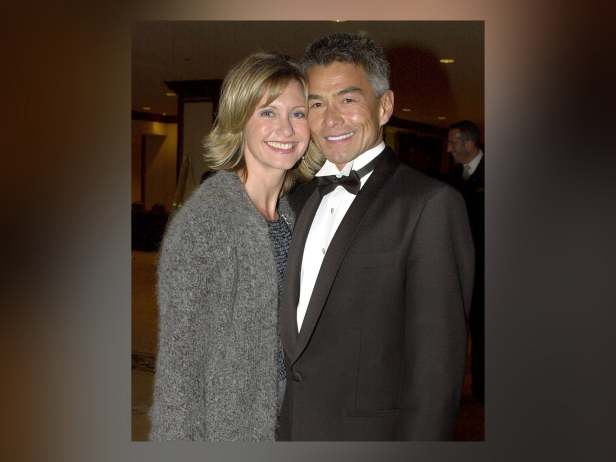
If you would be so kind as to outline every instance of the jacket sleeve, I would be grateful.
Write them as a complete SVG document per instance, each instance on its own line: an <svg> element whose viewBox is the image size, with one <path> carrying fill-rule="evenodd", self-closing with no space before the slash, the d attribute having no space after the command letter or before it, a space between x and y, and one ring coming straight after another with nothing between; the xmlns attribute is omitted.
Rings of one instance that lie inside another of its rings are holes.
<svg viewBox="0 0 616 462"><path fill-rule="evenodd" d="M466 317L468 313L472 291L474 263L474 250L464 202L460 194L451 187L444 185L427 200L416 224L407 263L405 346L405 361L403 374L402 405L398 438L402 440L425 441L452 440L457 416L465 368L467 347Z"/></svg>
<svg viewBox="0 0 616 462"><path fill-rule="evenodd" d="M150 441L199 441L205 438L205 417L204 383L207 356L205 334L208 328L207 305L207 288L211 265L215 264L213 254L209 248L202 229L189 219L183 218L170 225L164 240L158 264L159 340L155 379L153 404L150 410L151 428Z"/></svg>

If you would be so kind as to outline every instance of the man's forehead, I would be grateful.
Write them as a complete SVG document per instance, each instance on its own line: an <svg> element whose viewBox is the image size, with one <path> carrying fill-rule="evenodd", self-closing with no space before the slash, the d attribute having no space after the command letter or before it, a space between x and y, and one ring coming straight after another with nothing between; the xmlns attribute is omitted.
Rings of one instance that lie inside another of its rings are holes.
<svg viewBox="0 0 616 462"><path fill-rule="evenodd" d="M339 60L335 60L331 62L326 64L316 64L312 66L309 70L316 68L320 68L327 69L337 66L352 67L361 71L365 71L361 63L357 63L353 62Z"/></svg>
<svg viewBox="0 0 616 462"><path fill-rule="evenodd" d="M309 69L307 74L309 79L312 76L332 73L333 72L350 75L361 76L367 79L367 75L364 70L362 64L340 61L335 61L326 65L314 65Z"/></svg>
<svg viewBox="0 0 616 462"><path fill-rule="evenodd" d="M449 138L460 138L460 133L461 133L459 129L451 129L448 134L449 136Z"/></svg>
<svg viewBox="0 0 616 462"><path fill-rule="evenodd" d="M310 68L307 74L308 79L309 89L317 87L326 87L322 90L337 91L346 87L352 87L357 90L364 91L371 87L366 74L361 66L354 63L340 62L335 62L326 66L316 65Z"/></svg>

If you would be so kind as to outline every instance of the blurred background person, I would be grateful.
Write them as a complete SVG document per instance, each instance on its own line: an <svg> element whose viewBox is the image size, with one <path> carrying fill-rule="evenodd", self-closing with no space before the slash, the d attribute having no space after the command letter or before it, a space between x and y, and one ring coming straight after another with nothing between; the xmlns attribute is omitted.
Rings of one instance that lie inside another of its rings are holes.
<svg viewBox="0 0 616 462"><path fill-rule="evenodd" d="M447 152L451 153L455 164L450 182L461 192L465 200L475 248L475 268L474 287L469 318L469 323L471 342L471 354L472 384L473 396L484 404L484 390L485 386L484 371L484 313L485 272L484 268L485 250L484 227L485 229L484 172L485 156L480 148L481 142L481 134L477 125L473 121L463 120L449 126Z"/></svg>

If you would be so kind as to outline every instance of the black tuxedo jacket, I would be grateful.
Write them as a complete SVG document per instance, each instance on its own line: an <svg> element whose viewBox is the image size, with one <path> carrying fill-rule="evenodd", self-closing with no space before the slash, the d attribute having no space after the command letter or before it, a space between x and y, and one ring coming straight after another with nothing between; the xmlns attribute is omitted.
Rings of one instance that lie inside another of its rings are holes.
<svg viewBox="0 0 616 462"><path fill-rule="evenodd" d="M301 264L306 238L320 201L320 195L313 182L301 188L295 197L308 197L295 226L287 263L281 302L281 334L286 357L287 389L281 417L279 439L304 440L447 440L453 437L464 373L467 348L466 316L471 298L474 260L473 246L463 199L455 189L401 164L391 149L387 148L384 156L356 197L334 236L325 256L300 332L297 328L296 309L298 304Z"/></svg>
<svg viewBox="0 0 616 462"><path fill-rule="evenodd" d="M485 153L479 164L471 176L465 181L462 180L459 185L459 189L465 200L468 212L473 237L476 243L477 251L483 254L485 217Z"/></svg>

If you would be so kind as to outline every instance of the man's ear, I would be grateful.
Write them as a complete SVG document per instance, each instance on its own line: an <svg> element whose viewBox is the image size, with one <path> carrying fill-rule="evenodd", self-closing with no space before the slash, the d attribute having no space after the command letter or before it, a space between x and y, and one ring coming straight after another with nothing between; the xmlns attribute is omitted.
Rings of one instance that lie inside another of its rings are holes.
<svg viewBox="0 0 616 462"><path fill-rule="evenodd" d="M388 122L390 118L393 113L394 103L394 95L392 90L388 90L380 97L380 110L381 114L380 119L380 125L383 126Z"/></svg>

